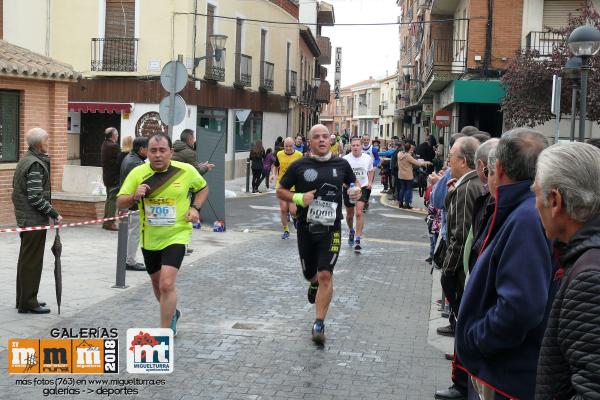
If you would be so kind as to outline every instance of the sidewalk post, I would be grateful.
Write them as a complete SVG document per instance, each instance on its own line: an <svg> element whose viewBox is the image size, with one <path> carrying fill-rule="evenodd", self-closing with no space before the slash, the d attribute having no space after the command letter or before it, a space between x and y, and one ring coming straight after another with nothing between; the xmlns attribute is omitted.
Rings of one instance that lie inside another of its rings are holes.
<svg viewBox="0 0 600 400"><path fill-rule="evenodd" d="M114 288L124 289L128 287L125 283L126 267L127 248L128 236L128 222L129 216L119 219L118 240L117 254L116 277L116 284L110 287Z"/></svg>
<svg viewBox="0 0 600 400"><path fill-rule="evenodd" d="M251 163L250 158L247 158L246 161L246 193L250 192L249 191L250 185L250 169Z"/></svg>

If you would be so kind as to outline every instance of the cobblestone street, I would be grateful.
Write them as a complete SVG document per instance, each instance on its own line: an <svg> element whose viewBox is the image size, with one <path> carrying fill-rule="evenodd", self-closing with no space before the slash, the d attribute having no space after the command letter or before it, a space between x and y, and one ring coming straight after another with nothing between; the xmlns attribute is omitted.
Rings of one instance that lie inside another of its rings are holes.
<svg viewBox="0 0 600 400"><path fill-rule="evenodd" d="M179 306L183 313L175 343L175 370L172 375L153 376L167 379L164 387L140 387L139 395L119 398L196 399L432 399L434 390L448 385L449 365L443 358L442 352L427 344L431 297L431 277L428 266L422 262L428 250L426 239L418 239L416 232L422 232L423 222L380 217L377 213L386 212L403 216L400 212L375 206L368 214L369 230L380 232L380 238L367 239L365 252L358 256L344 246L334 273L335 294L326 323L328 339L324 348L316 348L309 338L314 315L313 306L306 302L306 286L301 273L295 240L282 241L272 225L247 234L252 237L239 245L235 243L182 269L178 279ZM128 328L157 326L158 308L148 282L97 304L54 326L63 328L96 327L118 328L120 335L120 378L127 379L125 351L125 333ZM13 399L42 398L41 388L27 388L15 385L16 377L3 373L1 381L2 398ZM234 207L248 208L248 203L274 202L271 196L264 199L237 200ZM28 338L49 337L49 329L30 333ZM2 352L0 363L6 369L6 352ZM233 218L229 229L235 229L237 219ZM396 232L384 240L384 232ZM261 211L255 211L257 220Z"/></svg>

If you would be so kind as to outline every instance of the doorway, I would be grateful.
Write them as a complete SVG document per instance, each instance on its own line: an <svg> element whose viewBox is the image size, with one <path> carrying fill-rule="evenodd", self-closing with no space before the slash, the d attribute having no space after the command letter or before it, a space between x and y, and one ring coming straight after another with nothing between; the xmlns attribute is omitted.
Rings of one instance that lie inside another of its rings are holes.
<svg viewBox="0 0 600 400"><path fill-rule="evenodd" d="M120 135L121 123L121 114L105 113L81 113L81 120L80 149L81 166L101 166L101 149L104 138L104 133L105 129L112 126L118 129ZM120 144L120 136L119 141Z"/></svg>

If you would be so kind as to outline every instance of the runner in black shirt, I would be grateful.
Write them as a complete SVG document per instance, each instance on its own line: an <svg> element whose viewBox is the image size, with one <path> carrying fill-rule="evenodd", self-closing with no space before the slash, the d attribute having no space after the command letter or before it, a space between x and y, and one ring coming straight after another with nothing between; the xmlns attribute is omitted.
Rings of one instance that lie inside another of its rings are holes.
<svg viewBox="0 0 600 400"><path fill-rule="evenodd" d="M311 157L305 157L293 163L282 178L277 193L278 198L284 201L292 201L298 205L297 217L298 221L297 237L300 258L304 275L309 282L308 299L310 303L316 303L316 319L312 331L313 342L321 344L325 341L324 328L324 321L333 293L332 273L337 260L341 244L342 196L342 186L354 183L358 189L360 186L348 162L342 158L331 155L328 128L319 124L312 127L309 133L310 146L312 153ZM352 199L358 200L361 194L360 189L348 193ZM295 186L295 194L289 190Z"/></svg>

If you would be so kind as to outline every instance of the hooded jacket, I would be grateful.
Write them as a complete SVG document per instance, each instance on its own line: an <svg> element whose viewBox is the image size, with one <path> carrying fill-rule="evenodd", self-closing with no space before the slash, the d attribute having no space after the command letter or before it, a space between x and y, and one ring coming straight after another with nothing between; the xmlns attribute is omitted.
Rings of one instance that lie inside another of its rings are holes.
<svg viewBox="0 0 600 400"><path fill-rule="evenodd" d="M600 215L597 216L580 228L566 245L556 246L561 268L557 278L561 279L561 287L554 300L540 354L536 390L536 399L600 399Z"/></svg>
<svg viewBox="0 0 600 400"><path fill-rule="evenodd" d="M547 239L538 213L535 207L535 196L530 189L532 181L523 181L501 186L497 189L495 210L480 254L472 271L463 296L456 326L455 341L460 367L502 395L523 400L534 398L537 363L542 340L552 299L557 286L552 280L553 272L550 243Z"/></svg>
<svg viewBox="0 0 600 400"><path fill-rule="evenodd" d="M176 140L173 144L174 153L171 160L187 163L195 167L202 176L208 171L208 168L201 166L197 159L196 151L191 147L184 142L180 140Z"/></svg>

